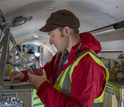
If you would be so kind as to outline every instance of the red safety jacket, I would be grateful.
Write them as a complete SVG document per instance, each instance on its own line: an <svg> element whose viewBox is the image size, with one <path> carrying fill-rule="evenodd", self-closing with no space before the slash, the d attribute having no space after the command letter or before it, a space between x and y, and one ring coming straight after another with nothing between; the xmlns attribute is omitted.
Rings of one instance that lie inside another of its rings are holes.
<svg viewBox="0 0 124 107"><path fill-rule="evenodd" d="M79 62L78 64L73 71L71 81L72 79L71 88L71 95L69 96L59 91L53 87L56 81L57 76L62 72L78 58L78 56L77 52L83 51L90 50L94 51L96 54L101 51L101 46L100 44L90 33L86 32L80 34L81 40L82 41L72 47L67 59L68 59L68 63L65 64L57 71L59 63L61 57L61 53L57 55L57 54L52 58L52 60L45 65L44 68L47 73L48 80L51 82L46 81L42 83L37 91L37 94L46 107L92 107L93 101L94 103L95 98L99 97L103 91L103 90L105 86L105 74L102 66L98 65L89 54L85 55ZM27 79L27 72L23 71L22 71L25 75L25 79ZM75 50L78 46L81 42L81 46L78 50L75 51ZM57 60L56 61L56 56L57 56ZM57 62L56 64L53 62Z"/></svg>

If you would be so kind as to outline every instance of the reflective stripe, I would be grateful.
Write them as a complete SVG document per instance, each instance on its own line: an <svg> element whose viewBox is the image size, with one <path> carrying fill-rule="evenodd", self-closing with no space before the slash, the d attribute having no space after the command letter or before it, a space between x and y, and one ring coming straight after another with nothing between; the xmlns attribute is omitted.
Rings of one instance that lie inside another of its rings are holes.
<svg viewBox="0 0 124 107"><path fill-rule="evenodd" d="M84 51L78 52L78 57L79 57L86 53L86 52L90 52L99 59L99 55L98 57L92 50L88 50Z"/></svg>
<svg viewBox="0 0 124 107"><path fill-rule="evenodd" d="M71 87L70 80L70 70L73 64L72 64L68 70L65 77L62 87L62 92L69 96L71 95L71 89L70 85Z"/></svg>
<svg viewBox="0 0 124 107"><path fill-rule="evenodd" d="M39 99L39 97L34 97L34 100Z"/></svg>
<svg viewBox="0 0 124 107"><path fill-rule="evenodd" d="M103 103L93 103L92 107L103 107Z"/></svg>
<svg viewBox="0 0 124 107"><path fill-rule="evenodd" d="M42 107L40 106L44 107L43 103L36 103L38 104L34 104L33 107L38 107L36 106Z"/></svg>

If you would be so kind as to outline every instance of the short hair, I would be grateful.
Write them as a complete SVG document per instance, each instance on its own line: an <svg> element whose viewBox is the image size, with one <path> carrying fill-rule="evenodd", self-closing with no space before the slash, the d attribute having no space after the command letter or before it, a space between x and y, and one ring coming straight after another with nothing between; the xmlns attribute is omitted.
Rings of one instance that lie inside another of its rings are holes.
<svg viewBox="0 0 124 107"><path fill-rule="evenodd" d="M74 28L70 27L73 31L74 34L80 33L79 32L78 28ZM62 31L64 27L58 27L58 28L62 33Z"/></svg>

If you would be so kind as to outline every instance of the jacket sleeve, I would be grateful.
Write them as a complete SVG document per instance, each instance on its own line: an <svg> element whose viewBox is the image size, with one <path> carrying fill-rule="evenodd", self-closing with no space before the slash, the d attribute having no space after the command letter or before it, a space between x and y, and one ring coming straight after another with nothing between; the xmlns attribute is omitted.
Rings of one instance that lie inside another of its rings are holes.
<svg viewBox="0 0 124 107"><path fill-rule="evenodd" d="M28 79L28 75L27 74L28 70L22 70L24 71L20 71L25 75L25 79L24 77L23 81L27 81Z"/></svg>
<svg viewBox="0 0 124 107"><path fill-rule="evenodd" d="M55 107L53 106L60 107L91 107L94 101L94 99L100 96L104 88L105 80L105 74L101 66L96 63L89 55L87 55L79 62L78 66L76 66L74 71L72 75L71 91L71 95L70 97L61 92L60 92L53 87L50 83L46 81L40 85L39 89L37 90L37 94L41 100L45 105L47 107Z"/></svg>
<svg viewBox="0 0 124 107"><path fill-rule="evenodd" d="M54 75L56 71L54 69L54 65L56 57L56 55L54 55L51 61L46 63L44 67L43 66L43 70L44 68L47 74L47 79L50 80L53 75Z"/></svg>

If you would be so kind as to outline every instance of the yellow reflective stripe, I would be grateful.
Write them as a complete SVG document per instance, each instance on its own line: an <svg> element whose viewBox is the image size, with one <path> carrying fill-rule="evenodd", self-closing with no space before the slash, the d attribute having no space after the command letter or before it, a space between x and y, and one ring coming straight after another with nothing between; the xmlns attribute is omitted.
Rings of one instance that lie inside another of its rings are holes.
<svg viewBox="0 0 124 107"><path fill-rule="evenodd" d="M94 103L101 103L105 100L104 99L105 87L101 95L97 98L95 98Z"/></svg>
<svg viewBox="0 0 124 107"><path fill-rule="evenodd" d="M55 83L54 88L55 88L61 92L62 92L62 88L63 82L65 78L65 76L68 70L71 65L63 71L58 81Z"/></svg>
<svg viewBox="0 0 124 107"><path fill-rule="evenodd" d="M42 103L40 99L40 98L33 100L33 104L35 104Z"/></svg>

